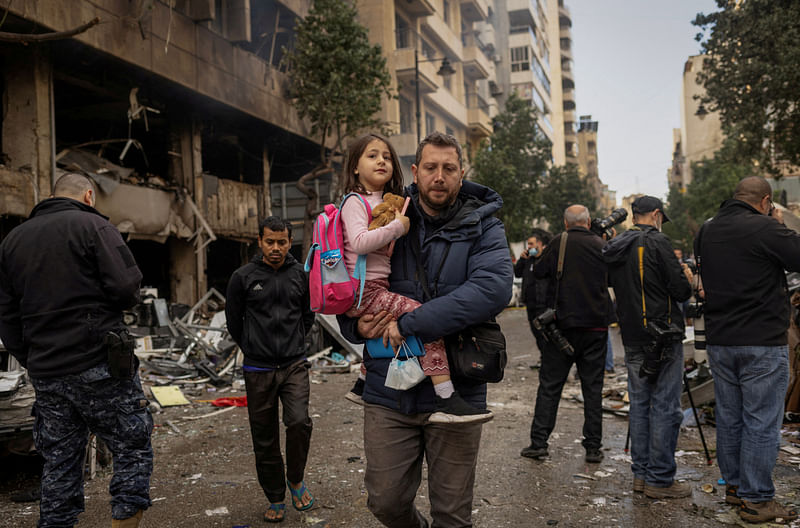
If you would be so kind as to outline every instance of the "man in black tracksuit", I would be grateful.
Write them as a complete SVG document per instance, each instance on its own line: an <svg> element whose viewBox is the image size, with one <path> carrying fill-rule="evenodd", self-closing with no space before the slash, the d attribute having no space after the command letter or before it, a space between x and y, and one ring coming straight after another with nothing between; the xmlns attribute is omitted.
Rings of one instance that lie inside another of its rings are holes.
<svg viewBox="0 0 800 528"><path fill-rule="evenodd" d="M0 338L11 354L27 369L36 394L33 435L36 448L45 460L42 474L39 528L73 526L84 509L83 476L82 471L89 430L101 438L113 453L114 473L110 485L113 527L135 527L150 504L149 492L153 455L150 439L153 425L139 379L131 346L114 355L104 341L107 337L116 339L124 329L121 311L137 303L142 274L118 230L94 208L96 188L85 175L70 173L61 176L54 186L53 197L36 204L27 221L10 232L0 247ZM125 369L115 369L110 363L123 357Z"/></svg>
<svg viewBox="0 0 800 528"><path fill-rule="evenodd" d="M596 463L602 461L602 389L609 322L612 316L608 289L606 267L601 254L604 240L589 230L590 220L588 209L581 205L573 205L566 209L564 216L566 232L553 239L534 268L534 277L550 279L547 294L547 306L555 308L558 328L574 349L574 355L570 356L555 347L552 342L546 342L542 352L539 385L531 431L531 445L520 452L522 456L538 459L548 455L548 439L554 427L562 389L573 363L577 365L584 401L583 445L586 450L586 462ZM558 279L557 272L561 240L566 235L567 240L564 252L563 275Z"/></svg>
<svg viewBox="0 0 800 528"><path fill-rule="evenodd" d="M654 381L640 376L641 367L655 339L646 329L647 322L657 321L665 325L672 323L682 335L684 325L680 304L691 296L691 272L686 264L678 261L668 238L660 232L662 223L668 221L661 200L651 196L642 196L632 203L634 227L609 242L603 253L608 266L610 283L616 294L618 314L628 371L628 391L630 402L630 424L632 471L634 476L633 491L654 498L679 498L691 495L691 487L673 480L676 470L674 453L682 417L680 405L683 365L683 349L680 341L669 344L657 368L658 374Z"/></svg>
<svg viewBox="0 0 800 528"><path fill-rule="evenodd" d="M550 236L545 230L536 230L526 241L527 246L514 265L514 276L522 278L521 297L526 307L527 315L531 331L535 337L540 354L544 346L544 337L533 325L533 319L546 310L546 295L548 283L547 279L537 279L534 275L534 267L542 255L550 240Z"/></svg>
<svg viewBox="0 0 800 528"><path fill-rule="evenodd" d="M764 523L780 517L789 522L797 517L797 512L786 508L774 500L775 491L772 476L778 453L786 390L789 376L787 334L790 312L788 289L784 270L800 271L800 235L769 216L772 206L772 189L764 178L754 176L743 179L737 186L733 198L724 202L715 217L704 224L695 239L695 250L705 292L705 317L709 358L714 380L717 426L717 457L722 475L727 484L726 503L741 504L740 515L746 521Z"/></svg>
<svg viewBox="0 0 800 528"><path fill-rule="evenodd" d="M234 272L228 284L226 307L227 326L232 336L243 352L245 358L243 367L248 401L248 410L259 482L270 503L264 517L269 523L283 519L286 484L288 480L293 506L299 510L308 510L314 501L303 480L310 442L312 423L308 411L310 389L308 371L310 365L305 356L304 340L314 321L314 314L310 309L308 278L301 264L288 253L291 246L291 224L276 217L270 217L260 221L258 242L261 252L252 261ZM278 404L279 399L283 406L283 422L286 428L286 469L281 455Z"/></svg>

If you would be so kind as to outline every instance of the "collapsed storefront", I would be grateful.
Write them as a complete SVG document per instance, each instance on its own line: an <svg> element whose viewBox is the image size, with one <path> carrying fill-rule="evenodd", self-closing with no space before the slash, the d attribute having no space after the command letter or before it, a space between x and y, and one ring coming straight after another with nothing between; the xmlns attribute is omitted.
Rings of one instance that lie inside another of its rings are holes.
<svg viewBox="0 0 800 528"><path fill-rule="evenodd" d="M287 79L275 50L281 40L272 38L266 52L261 44L257 54L249 51L254 42L234 43L214 31L213 23L200 23L186 14L194 12L189 4L182 11L151 2L152 14L141 20L133 7L113 2L99 2L107 9L99 24L74 37L53 42L0 44L2 111L0 141L0 239L23 220L35 203L48 196L54 180L67 169L90 174L100 188L97 206L124 234L144 275L143 286L157 288L159 297L191 306L212 287L224 292L230 274L254 253L258 219L273 212L293 221L296 257L302 242L302 215L306 200L293 183L318 162L319 146L309 139L308 126L299 120L286 97ZM13 6L1 29L7 32L44 34L61 16L73 21L84 12L75 2L35 3L39 7L14 14ZM281 35L284 41L294 17L280 2L266 2L249 12L252 35ZM329 196L330 177L316 182L323 201Z"/></svg>

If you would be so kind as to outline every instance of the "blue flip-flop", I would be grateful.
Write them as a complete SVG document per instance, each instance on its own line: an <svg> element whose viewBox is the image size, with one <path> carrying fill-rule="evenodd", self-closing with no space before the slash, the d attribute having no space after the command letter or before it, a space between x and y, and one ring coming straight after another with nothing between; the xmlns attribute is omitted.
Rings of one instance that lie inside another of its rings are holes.
<svg viewBox="0 0 800 528"><path fill-rule="evenodd" d="M264 515L264 521L271 523L278 523L283 521L285 513L284 514L285 507L285 503L270 503L267 510ZM274 511L276 516L273 518L269 518L266 514L270 511Z"/></svg>
<svg viewBox="0 0 800 528"><path fill-rule="evenodd" d="M305 511L309 509L314 505L315 499L302 480L300 488L295 490L287 479L287 484L291 495L293 507L298 511ZM307 505L303 506L302 498L305 493L307 493L311 500Z"/></svg>

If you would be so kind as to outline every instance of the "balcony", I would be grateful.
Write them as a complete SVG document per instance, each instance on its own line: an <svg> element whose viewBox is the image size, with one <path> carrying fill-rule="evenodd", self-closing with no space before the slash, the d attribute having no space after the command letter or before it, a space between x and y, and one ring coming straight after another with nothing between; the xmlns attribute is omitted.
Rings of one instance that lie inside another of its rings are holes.
<svg viewBox="0 0 800 528"><path fill-rule="evenodd" d="M458 126L466 127L467 123L467 110L463 103L455 98L450 92L444 89L438 89L435 93L431 94L426 97L426 109L432 106L445 115Z"/></svg>
<svg viewBox="0 0 800 528"><path fill-rule="evenodd" d="M563 5L559 5L559 25L561 28L573 26L572 25L570 9Z"/></svg>
<svg viewBox="0 0 800 528"><path fill-rule="evenodd" d="M411 48L397 49L393 53L397 81L404 86L414 90L415 74L415 61L414 56L415 50ZM433 93L439 88L439 77L437 74L438 69L441 65L441 61L430 61L423 56L420 56L419 70L420 92L422 94Z"/></svg>
<svg viewBox="0 0 800 528"><path fill-rule="evenodd" d="M451 27L445 23L443 19L438 16L429 16L422 19L422 28L426 37L435 40L442 49L442 52L447 55L452 59L456 58L460 60L462 56L462 47L461 40Z"/></svg>
<svg viewBox="0 0 800 528"><path fill-rule="evenodd" d="M461 0L460 7L462 20L468 23L481 21L487 19L489 15L489 6L487 0Z"/></svg>
<svg viewBox="0 0 800 528"><path fill-rule="evenodd" d="M405 0L402 5L408 13L416 17L423 17L433 15L436 11L434 5L428 0Z"/></svg>
<svg viewBox="0 0 800 528"><path fill-rule="evenodd" d="M510 31L508 43L509 48L525 46L529 46L533 49L538 48L537 39L535 33L531 26L515 26L510 28Z"/></svg>
<svg viewBox="0 0 800 528"><path fill-rule="evenodd" d="M418 142L415 131L414 133L403 133L390 136L392 144L400 157L411 156L415 156L415 155Z"/></svg>
<svg viewBox="0 0 800 528"><path fill-rule="evenodd" d="M496 48L496 38L495 29L493 25L489 24L485 24L481 31L479 36L480 40L484 43L487 49L494 51Z"/></svg>
<svg viewBox="0 0 800 528"><path fill-rule="evenodd" d="M494 70L494 65L488 58L484 52L485 46L475 35L473 32L468 32L462 35L463 49L463 72L465 76L470 79L485 79L489 78Z"/></svg>
<svg viewBox="0 0 800 528"><path fill-rule="evenodd" d="M536 19L535 15L536 11L536 7L533 0L507 0L506 4L508 13L510 26L527 26L536 27Z"/></svg>
<svg viewBox="0 0 800 528"><path fill-rule="evenodd" d="M571 90L575 89L575 84L573 76L570 71L562 71L562 88L564 91Z"/></svg>
<svg viewBox="0 0 800 528"><path fill-rule="evenodd" d="M562 92L563 110L566 112L573 111L576 109L576 105L575 94L574 90L565 90Z"/></svg>
<svg viewBox="0 0 800 528"><path fill-rule="evenodd" d="M561 51L560 53L562 60L567 59L572 60L571 45L571 38L560 38L560 47Z"/></svg>
<svg viewBox="0 0 800 528"><path fill-rule="evenodd" d="M565 141L569 142L573 142L573 143L577 141L577 133L575 129L574 122L568 121L564 121L564 131Z"/></svg>
<svg viewBox="0 0 800 528"><path fill-rule="evenodd" d="M470 135L477 137L487 137L491 136L493 129L490 114L490 109L488 104L478 93L466 93L467 107L467 122L470 129Z"/></svg>

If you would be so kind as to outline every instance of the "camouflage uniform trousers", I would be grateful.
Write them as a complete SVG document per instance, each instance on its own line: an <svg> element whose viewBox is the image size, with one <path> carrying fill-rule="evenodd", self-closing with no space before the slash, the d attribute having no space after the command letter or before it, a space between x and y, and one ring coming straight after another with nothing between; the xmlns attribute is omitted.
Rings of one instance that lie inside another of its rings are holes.
<svg viewBox="0 0 800 528"><path fill-rule="evenodd" d="M150 506L149 489L153 463L153 453L150 440L153 425L138 375L132 379L117 379L110 376L108 365L103 363L80 373L51 378L31 380L36 392L34 411L35 421L33 431L35 446L45 460L42 477L39 528L72 527L84 508L83 471L89 430L105 442L112 453L114 473L109 486L113 519L125 519Z"/></svg>

